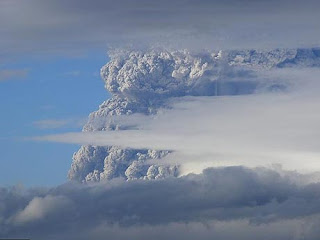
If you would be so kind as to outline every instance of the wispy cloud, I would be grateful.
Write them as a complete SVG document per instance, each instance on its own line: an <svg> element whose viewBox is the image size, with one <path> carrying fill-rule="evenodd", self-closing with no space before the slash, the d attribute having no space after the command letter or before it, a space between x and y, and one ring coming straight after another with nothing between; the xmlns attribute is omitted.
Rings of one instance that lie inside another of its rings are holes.
<svg viewBox="0 0 320 240"><path fill-rule="evenodd" d="M55 128L60 128L67 125L68 123L68 121L66 120L58 120L49 119L45 120L41 120L33 122L33 125L37 127L38 128L44 129Z"/></svg>
<svg viewBox="0 0 320 240"><path fill-rule="evenodd" d="M65 73L66 76L76 77L80 75L82 73L80 71L76 70L72 71L70 71Z"/></svg>
<svg viewBox="0 0 320 240"><path fill-rule="evenodd" d="M41 129L54 129L66 127L71 127L76 128L80 127L84 124L86 120L85 118L81 119L80 118L78 119L72 118L74 119L47 119L35 121L33 123L34 126Z"/></svg>
<svg viewBox="0 0 320 240"><path fill-rule="evenodd" d="M27 77L29 70L27 69L0 69L0 82L11 80L23 79Z"/></svg>
<svg viewBox="0 0 320 240"><path fill-rule="evenodd" d="M134 130L109 131L103 132L68 133L33 138L37 140L108 146L114 145L123 147L172 150L176 152L173 158L167 158L168 163L175 161L181 164L193 162L193 166L201 166L201 164L208 164L212 166L228 166L232 165L263 166L279 163L287 168L302 171L320 170L320 165L318 160L320 156L318 140L320 136L320 129L318 124L320 120L320 115L317 110L320 106L320 96L317 89L320 89L320 82L318 81L319 71L310 69L297 71L285 70L268 73L272 77L280 77L287 80L292 90L282 93L264 93L249 95L210 97L198 97L175 99L170 110L164 109L155 116L149 116L133 115L125 120L119 119L122 124L129 124L131 119L136 126Z"/></svg>

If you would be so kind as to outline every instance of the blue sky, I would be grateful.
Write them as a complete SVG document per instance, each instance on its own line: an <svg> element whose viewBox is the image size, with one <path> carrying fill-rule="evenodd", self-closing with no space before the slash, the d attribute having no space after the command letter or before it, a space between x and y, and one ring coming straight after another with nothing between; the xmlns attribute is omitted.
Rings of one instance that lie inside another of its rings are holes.
<svg viewBox="0 0 320 240"><path fill-rule="evenodd" d="M27 141L23 140L24 137L53 133L57 133L61 131L72 131L81 130L81 125L89 113L96 109L100 103L108 98L108 94L100 77L99 70L108 60L107 54L103 51L92 51L85 54L78 55L42 57L21 57L17 60L8 61L0 67L16 71L24 70L25 75L9 78L0 82L0 93L1 99L0 103L1 115L0 122L1 142L0 179L1 185L8 185L21 184L29 186L40 185L53 185L66 181L66 175L71 163L72 154L79 146L50 143ZM35 123L43 120L51 122L62 121L68 121L67 125L57 128L47 128Z"/></svg>

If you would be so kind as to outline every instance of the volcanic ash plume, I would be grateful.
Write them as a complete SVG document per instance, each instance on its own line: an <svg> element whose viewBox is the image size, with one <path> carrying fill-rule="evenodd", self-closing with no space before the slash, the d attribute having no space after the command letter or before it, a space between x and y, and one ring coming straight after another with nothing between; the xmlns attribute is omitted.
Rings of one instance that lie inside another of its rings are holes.
<svg viewBox="0 0 320 240"><path fill-rule="evenodd" d="M277 49L269 51L245 50L246 51L211 52L191 53L187 51L161 51L157 50L145 51L114 51L110 53L111 61L101 68L101 74L107 90L112 94L111 98L101 104L98 110L90 114L87 124L83 127L83 131L116 131L135 127L127 124L121 124L111 119L135 114L146 115L154 115L162 108L166 108L168 100L173 97L192 96L203 96L249 94L254 92L262 85L255 81L252 71L259 69L282 68L296 66L305 66L309 67L320 66L320 49L305 49L281 50ZM82 147L74 154L72 164L68 176L72 180L83 182L96 181L121 177L129 180L134 179L157 179L179 175L179 166L173 165L154 164L155 160L161 159L171 153L167 150L137 149L125 149L115 146L104 147L87 145Z"/></svg>

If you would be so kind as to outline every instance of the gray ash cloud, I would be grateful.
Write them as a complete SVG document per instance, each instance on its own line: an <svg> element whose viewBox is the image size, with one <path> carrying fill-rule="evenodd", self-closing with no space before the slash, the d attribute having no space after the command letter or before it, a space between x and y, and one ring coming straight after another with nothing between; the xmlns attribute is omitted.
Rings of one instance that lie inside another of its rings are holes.
<svg viewBox="0 0 320 240"><path fill-rule="evenodd" d="M267 69L298 67L320 67L320 50L316 49L295 49L255 50L204 52L175 51L157 50L143 51L115 50L110 53L111 61L101 68L101 74L107 90L112 94L112 98L101 104L98 110L90 114L88 122L83 128L84 132L107 131L118 131L134 128L130 123L122 124L112 120L122 116L142 115L155 115L163 108L168 108L168 101L174 97L191 96L238 95L254 93L258 91L282 91L287 87L282 82L260 80L255 72ZM162 151L150 149L125 149L115 146L106 147L98 146L83 146L74 154L72 165L68 175L71 180L76 180L81 182L96 181L121 177L129 180L136 179L156 179L179 175L179 166L174 164L170 165L164 164L158 165L151 162L166 156L171 152L166 149Z"/></svg>

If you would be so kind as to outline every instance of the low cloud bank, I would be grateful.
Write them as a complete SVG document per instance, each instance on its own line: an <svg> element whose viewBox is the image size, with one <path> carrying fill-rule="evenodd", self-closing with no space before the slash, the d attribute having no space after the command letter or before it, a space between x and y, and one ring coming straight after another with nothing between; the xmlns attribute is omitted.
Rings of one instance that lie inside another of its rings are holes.
<svg viewBox="0 0 320 240"><path fill-rule="evenodd" d="M228 167L226 168L210 168L197 175L192 174L179 178L171 178L147 181L139 180L127 182L120 179L94 184L84 184L70 183L49 189L35 189L1 188L0 207L0 237L30 237L34 239L56 239L60 238L81 239L88 237L99 239L105 238L105 234L114 239L119 239L128 233L132 233L131 239L149 239L146 233L150 233L153 239L161 239L165 236L171 238L178 235L181 240L186 235L182 230L188 228L192 236L199 234L200 239L207 239L210 234L214 236L228 236L228 239L244 239L254 233L262 237L266 232L275 239L298 237L303 234L314 240L318 230L312 226L319 222L320 206L318 199L320 192L320 184L312 181L312 176L278 170L270 170L263 168L249 169L242 167ZM309 228L304 228L303 222L310 221ZM234 230L229 232L228 228L233 226Z"/></svg>

